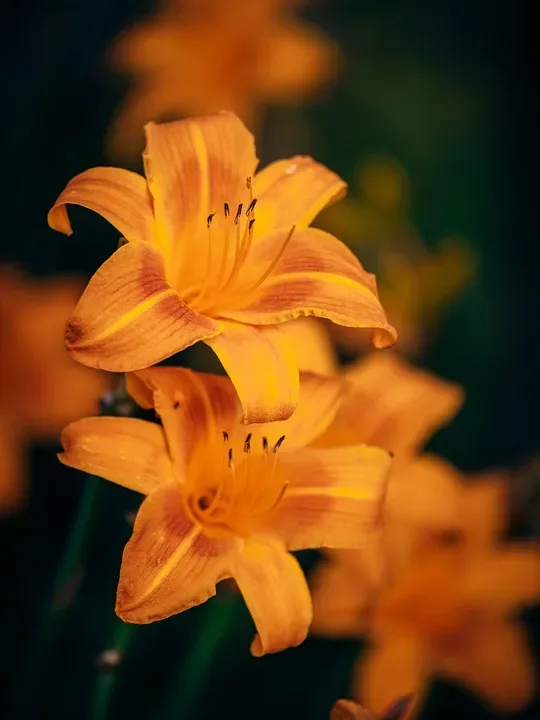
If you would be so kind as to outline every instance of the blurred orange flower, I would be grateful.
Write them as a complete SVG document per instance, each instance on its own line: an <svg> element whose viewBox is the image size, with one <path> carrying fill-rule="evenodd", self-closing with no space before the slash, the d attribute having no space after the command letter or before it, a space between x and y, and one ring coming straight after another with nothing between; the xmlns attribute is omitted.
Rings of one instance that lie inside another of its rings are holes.
<svg viewBox="0 0 540 720"><path fill-rule="evenodd" d="M258 633L250 650L257 656L300 644L306 636L312 615L310 595L302 570L289 551L318 547L361 547L378 517L391 457L380 449L360 445L337 450L306 447L331 421L340 398L341 382L314 375L303 375L299 405L292 418L284 422L246 426L242 424L242 409L232 384L227 377L192 372L183 368L156 367L128 375L127 390L142 407L156 409L164 426L132 418L91 417L71 424L64 430L62 462L148 495L139 509L132 537L124 550L116 603L117 614L126 622L147 623L168 617L205 601L215 593L216 582L234 577L253 617Z"/></svg>
<svg viewBox="0 0 540 720"><path fill-rule="evenodd" d="M286 419L295 410L298 394L298 369L287 338L275 326L301 315L321 316L342 324L371 329L374 346L383 347L395 343L396 332L387 322L378 298L374 276L365 272L355 256L337 238L308 226L321 209L346 191L342 179L307 156L274 162L255 175L257 161L253 137L234 114L223 113L208 117L146 127L147 143L145 154L146 178L119 168L93 168L72 179L49 212L49 224L60 232L72 233L65 204L74 203L95 210L112 223L129 241L117 250L92 277L66 329L67 346L72 356L84 364L113 371L130 371L148 367L202 340L213 349L231 378L243 404L246 423Z"/></svg>
<svg viewBox="0 0 540 720"><path fill-rule="evenodd" d="M358 665L355 680L356 694L374 713L385 707L392 698L409 692L421 697L432 674L443 675L462 685L500 712L516 712L532 702L535 688L535 670L533 656L524 630L515 616L520 609L540 599L540 543L502 543L506 511L505 484L499 479L483 479L464 489L462 506L463 532L453 543L445 543L435 538L417 551L414 560L392 585L382 591L375 607L371 629L373 648Z"/></svg>
<svg viewBox="0 0 540 720"><path fill-rule="evenodd" d="M69 357L64 344L64 327L84 284L78 279L70 278L29 281L12 268L1 268L0 273L0 335L1 341L0 366L0 514L16 511L24 498L26 489L25 446L28 441L39 439L55 440L66 423L97 411L99 397L110 383L105 375L82 366Z"/></svg>
<svg viewBox="0 0 540 720"><path fill-rule="evenodd" d="M335 636L363 636L370 619L372 606L383 583L387 582L406 566L413 551L418 529L441 531L452 530L458 526L462 481L460 473L442 459L428 454L419 454L420 448L434 431L451 420L464 400L460 387L409 365L391 352L369 356L350 367L343 375L349 388L334 420L316 442L333 447L340 447L351 443L366 442L393 452L395 457L387 489L383 513L384 526L375 530L369 547L361 552L329 551L312 578L314 610L313 633Z"/></svg>
<svg viewBox="0 0 540 720"><path fill-rule="evenodd" d="M429 340L441 315L472 279L474 271L474 258L468 244L453 238L443 239L433 251L428 249L413 226L410 216L410 194L409 181L403 168L393 158L373 157L359 166L355 186L356 192L334 207L323 211L317 221L318 225L341 238L377 275L381 299L390 320L400 334L399 352L411 356L417 355ZM365 340L352 328L338 327L331 330L337 341L346 350L355 353L366 349Z"/></svg>
<svg viewBox="0 0 540 720"><path fill-rule="evenodd" d="M107 141L110 156L123 160L136 157L143 147L142 127L150 120L168 120L229 110L233 111L254 131L261 106L280 104L294 105L327 85L337 73L341 57L336 45L319 29L294 17L291 0L237 0L233 3L223 0L178 0L166 3L160 14L128 29L116 40L111 52L111 64L115 70L133 79L133 86L111 127Z"/></svg>

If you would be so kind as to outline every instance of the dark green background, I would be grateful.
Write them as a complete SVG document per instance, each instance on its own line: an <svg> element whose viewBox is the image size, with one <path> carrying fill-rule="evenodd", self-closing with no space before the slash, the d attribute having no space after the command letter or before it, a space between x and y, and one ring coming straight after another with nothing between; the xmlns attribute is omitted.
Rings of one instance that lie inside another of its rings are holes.
<svg viewBox="0 0 540 720"><path fill-rule="evenodd" d="M330 1L315 3L306 14L340 42L349 67L326 101L300 110L272 110L267 115L260 152L265 161L299 152L309 152L352 181L355 165L370 153L393 155L406 167L412 183L414 221L428 245L449 234L467 238L478 257L477 280L445 317L436 343L425 353L422 363L466 386L468 403L452 427L438 434L431 446L465 469L522 462L537 453L540 424L538 413L538 373L540 350L537 327L539 263L534 113L532 8L523 2L419 0ZM73 601L54 615L55 628L41 655L32 655L49 604L56 572L84 484L83 476L58 465L53 447L34 448L31 502L22 517L0 523L2 628L0 679L6 706L0 717L41 719L170 718L278 717L323 720L336 697L346 695L350 666L359 648L356 643L310 639L297 649L254 661L247 652L254 628L241 601L224 591L206 605L164 622L134 629L121 666L112 674L99 669L96 660L104 649L127 641L112 609L122 547L131 532L124 514L138 506L135 494L100 482L92 538L80 564ZM115 0L31 2L12 3L4 12L1 49L2 133L2 259L16 262L34 275L78 270L90 275L116 246L116 232L90 213L73 211L75 235L68 240L46 228L46 212L68 179L81 170L104 163L102 137L127 85L107 72L102 56L121 28L150 4ZM424 717L445 720L466 716L487 717L475 702L441 682L430 698ZM316 555L307 553L304 558L307 568ZM531 709L526 718L540 717Z"/></svg>

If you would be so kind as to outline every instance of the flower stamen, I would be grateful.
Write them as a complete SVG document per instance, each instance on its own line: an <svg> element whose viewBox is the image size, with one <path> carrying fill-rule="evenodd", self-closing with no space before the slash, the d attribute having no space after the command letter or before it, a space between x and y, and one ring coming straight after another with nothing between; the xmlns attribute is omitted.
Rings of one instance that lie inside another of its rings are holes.
<svg viewBox="0 0 540 720"><path fill-rule="evenodd" d="M275 268L283 255L289 243L296 228L296 226L293 226L287 236L279 251L267 269L255 284L249 288L248 292L252 292L256 289L268 278Z"/></svg>

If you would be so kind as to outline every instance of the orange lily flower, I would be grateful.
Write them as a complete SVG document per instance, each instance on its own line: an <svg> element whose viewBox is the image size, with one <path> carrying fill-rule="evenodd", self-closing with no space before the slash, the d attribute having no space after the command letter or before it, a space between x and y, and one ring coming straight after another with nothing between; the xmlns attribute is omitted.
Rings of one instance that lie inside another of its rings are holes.
<svg viewBox="0 0 540 720"><path fill-rule="evenodd" d="M60 232L72 233L65 205L72 202L95 210L111 222L127 240L93 276L68 325L65 337L70 354L84 364L113 371L131 371L148 367L201 340L208 344L216 353L233 382L244 407L245 423L287 419L294 411L298 396L298 369L287 338L274 326L301 315L318 315L342 324L373 329L373 343L379 348L395 343L396 332L387 322L377 296L375 280L342 243L326 233L307 227L318 211L345 191L345 183L335 174L305 156L273 163L254 176L257 160L252 136L234 115L225 113L214 116L146 127L147 147L144 155L147 178L116 168L93 168L72 179L49 212L49 224Z"/></svg>
<svg viewBox="0 0 540 720"><path fill-rule="evenodd" d="M72 360L65 351L63 336L66 321L82 288L82 281L72 278L29 281L12 268L2 268L0 272L0 334L3 339L0 357L0 514L15 512L24 500L26 489L26 444L33 440L57 440L62 429L68 422L98 411L100 396L111 383L105 375L84 367Z"/></svg>
<svg viewBox="0 0 540 720"><path fill-rule="evenodd" d="M160 14L128 29L115 42L110 56L113 69L133 78L133 86L110 129L107 143L110 157L129 159L140 153L143 143L142 127L147 121L211 114L224 108L233 111L254 131L263 105L297 105L299 101L327 85L337 73L341 56L336 45L319 29L294 16L291 2L280 0L236 0L232 4L226 0L177 1L166 3Z"/></svg>
<svg viewBox="0 0 540 720"><path fill-rule="evenodd" d="M156 409L164 426L132 418L88 418L69 425L64 432L62 462L146 494L135 521L134 532L124 551L115 611L126 622L147 623L162 619L201 603L214 595L216 582L233 577L245 599L258 631L250 650L257 656L300 644L306 637L312 614L309 590L299 565L289 551L318 547L361 547L378 515L390 462L388 454L377 448L358 446L338 450L305 448L332 420L341 391L339 382L312 375L303 376L298 409L289 421L245 427L242 423L242 409L229 378L197 373L181 368L156 367L128 375L128 391L141 406Z"/></svg>
<svg viewBox="0 0 540 720"><path fill-rule="evenodd" d="M356 693L374 713L384 707L393 696L412 692L421 697L432 674L443 675L462 685L500 712L515 712L527 706L533 698L535 689L535 670L533 656L524 630L515 616L519 609L540 599L540 544L522 542L500 543L505 520L504 483L495 479L475 482L464 491L464 501L461 508L464 529L461 537L450 545L436 539L417 552L414 561L378 599L372 625L373 648L358 666L356 676Z"/></svg>

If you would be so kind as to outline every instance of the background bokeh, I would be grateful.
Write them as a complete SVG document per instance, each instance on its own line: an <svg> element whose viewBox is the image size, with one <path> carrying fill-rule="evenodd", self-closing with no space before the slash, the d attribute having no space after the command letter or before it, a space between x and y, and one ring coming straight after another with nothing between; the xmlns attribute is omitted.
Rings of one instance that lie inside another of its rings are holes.
<svg viewBox="0 0 540 720"><path fill-rule="evenodd" d="M342 57L339 77L308 102L262 108L257 130L259 154L263 162L307 152L337 171L354 186L358 168L372 156L390 158L405 170L411 193L409 219L429 250L446 237L463 239L474 259L474 277L439 316L436 331L416 354L418 363L466 386L467 402L455 422L436 437L431 446L465 470L523 464L539 451L538 377L540 342L537 331L539 246L537 235L537 172L535 164L532 3L472 0L321 0L299 8L302 16L325 31L339 46ZM96 516L86 554L56 600L63 609L53 628L42 631L60 561L84 485L83 476L58 464L54 443L31 446L31 481L27 505L20 514L0 521L2 649L0 655L1 717L18 718L145 719L248 717L325 719L335 698L348 695L348 674L359 644L310 638L299 648L254 661L248 651L253 625L240 599L225 589L205 605L161 623L137 628L127 638L112 609L122 548L130 533L129 515L140 502L133 493L102 482L95 491ZM117 245L117 233L96 215L73 209L74 236L66 238L47 228L46 213L69 178L86 168L111 162L104 149L107 129L130 87L129 80L112 71L109 60L111 43L124 28L152 9L151 3L132 0L26 1L10 7L2 26L2 234L0 259L38 277L77 273L89 277ZM474 701L441 681L428 701L424 718L489 717ZM114 668L116 657L101 653L126 642L125 658ZM9 352L10 335L0 331L0 353ZM204 365L208 359L188 354L181 360ZM313 562L316 554L304 553L305 568Z"/></svg>

